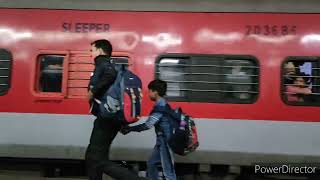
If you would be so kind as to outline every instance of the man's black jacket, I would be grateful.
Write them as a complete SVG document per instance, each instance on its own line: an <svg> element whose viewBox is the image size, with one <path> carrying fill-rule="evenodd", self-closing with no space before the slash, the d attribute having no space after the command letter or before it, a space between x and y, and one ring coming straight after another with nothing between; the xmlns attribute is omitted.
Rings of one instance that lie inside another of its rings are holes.
<svg viewBox="0 0 320 180"><path fill-rule="evenodd" d="M110 62L110 58L104 55L100 55L95 58L95 68L89 82L89 88L93 94L93 98L100 99L104 94L110 87L114 82L116 80L117 74L113 64Z"/></svg>

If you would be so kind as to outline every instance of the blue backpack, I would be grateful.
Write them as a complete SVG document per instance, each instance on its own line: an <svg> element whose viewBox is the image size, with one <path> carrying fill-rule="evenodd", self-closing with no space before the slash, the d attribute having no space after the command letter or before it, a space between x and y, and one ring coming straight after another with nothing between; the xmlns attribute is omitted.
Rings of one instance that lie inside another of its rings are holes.
<svg viewBox="0 0 320 180"><path fill-rule="evenodd" d="M99 110L98 115L102 118L112 118L116 116L121 120L128 124L133 123L137 121L141 114L142 89L142 83L140 78L132 72L127 69L125 65L121 65L117 64L118 65L114 65L117 72L117 76L115 81L108 90L103 96L99 102L99 100L95 100L99 105Z"/></svg>
<svg viewBox="0 0 320 180"><path fill-rule="evenodd" d="M198 148L199 144L196 125L195 124L193 119L188 115L184 113L183 113L181 108L178 108L174 110L167 104L165 107L157 107L151 112L157 112L162 113L167 116L171 123L173 128L173 131L168 143L173 152L179 155L184 156L194 151Z"/></svg>

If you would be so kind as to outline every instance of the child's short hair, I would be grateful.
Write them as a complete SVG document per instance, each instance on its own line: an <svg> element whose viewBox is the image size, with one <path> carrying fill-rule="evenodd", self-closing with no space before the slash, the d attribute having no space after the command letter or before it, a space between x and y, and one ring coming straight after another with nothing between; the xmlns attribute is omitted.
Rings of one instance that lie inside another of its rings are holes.
<svg viewBox="0 0 320 180"><path fill-rule="evenodd" d="M157 91L159 95L159 96L163 97L166 93L167 89L167 83L164 81L157 79L152 81L148 84L148 89L152 90L153 91Z"/></svg>

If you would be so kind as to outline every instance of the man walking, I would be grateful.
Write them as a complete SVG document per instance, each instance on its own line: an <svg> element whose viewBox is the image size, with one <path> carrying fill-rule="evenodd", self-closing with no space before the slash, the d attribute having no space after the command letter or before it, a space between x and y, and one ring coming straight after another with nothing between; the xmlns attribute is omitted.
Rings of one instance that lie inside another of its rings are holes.
<svg viewBox="0 0 320 180"><path fill-rule="evenodd" d="M104 173L108 175L117 180L138 180L145 179L139 177L135 174L127 169L122 167L119 165L114 163L109 160L109 152L112 142L121 128L123 124L117 117L108 119L97 116L94 122L94 125L90 139L90 143L88 146L85 157L87 165L88 171L89 180L102 180L102 174ZM91 43L91 53L94 58L95 68L93 74L90 79L89 86L88 96L91 108L91 114L97 115L99 110L97 105L94 99L99 100L110 87L114 82L117 76L117 73L113 65L110 61L112 50L112 45L108 40L102 39Z"/></svg>

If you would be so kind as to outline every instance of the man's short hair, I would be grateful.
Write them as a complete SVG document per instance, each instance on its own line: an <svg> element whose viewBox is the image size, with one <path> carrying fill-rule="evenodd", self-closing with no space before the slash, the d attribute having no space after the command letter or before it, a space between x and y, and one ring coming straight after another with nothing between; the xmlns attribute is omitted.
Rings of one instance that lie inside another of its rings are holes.
<svg viewBox="0 0 320 180"><path fill-rule="evenodd" d="M157 91L159 95L159 96L163 97L166 93L167 89L167 83L164 81L157 79L152 81L148 84L148 89L152 90L153 91Z"/></svg>
<svg viewBox="0 0 320 180"><path fill-rule="evenodd" d="M97 49L101 48L105 54L109 57L111 57L112 51L112 46L110 42L108 40L104 39L99 39L101 40L97 40L91 43L91 45L94 45Z"/></svg>

